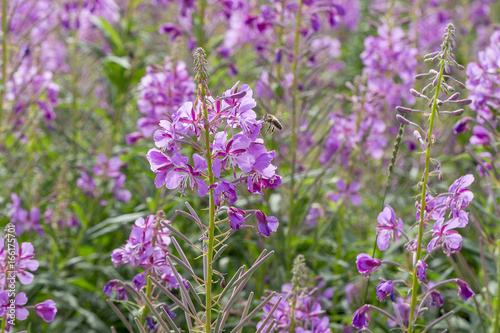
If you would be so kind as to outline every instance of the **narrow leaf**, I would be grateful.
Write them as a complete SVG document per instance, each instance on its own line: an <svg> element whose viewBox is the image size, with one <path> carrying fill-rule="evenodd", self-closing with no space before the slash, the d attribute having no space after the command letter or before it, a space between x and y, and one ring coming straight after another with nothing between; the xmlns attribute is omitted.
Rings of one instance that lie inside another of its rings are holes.
<svg viewBox="0 0 500 333"><path fill-rule="evenodd" d="M134 332L131 325L125 317L121 312L115 305L111 300L108 299L106 300L109 306L114 310L125 325L130 332L133 333L135 333Z"/></svg>
<svg viewBox="0 0 500 333"><path fill-rule="evenodd" d="M163 320L161 316L157 311L155 307L151 302L146 294L142 291L141 290L141 294L143 299L146 303L151 311L155 316L158 322L162 327L164 329L167 331L169 331L169 329L167 325Z"/></svg>

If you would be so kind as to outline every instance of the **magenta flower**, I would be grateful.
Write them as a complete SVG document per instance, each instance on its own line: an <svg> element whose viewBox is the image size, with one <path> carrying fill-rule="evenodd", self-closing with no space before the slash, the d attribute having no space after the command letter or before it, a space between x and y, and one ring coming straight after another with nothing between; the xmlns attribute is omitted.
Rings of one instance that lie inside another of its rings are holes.
<svg viewBox="0 0 500 333"><path fill-rule="evenodd" d="M262 141L256 141L250 145L246 152L238 156L236 160L239 168L244 172L248 172L247 181L247 190L251 193L255 194L258 193L263 195L263 189L268 187L273 188L278 187L281 183L281 178L275 174L276 167L270 163L276 155L274 151L268 152L264 145L263 146Z"/></svg>
<svg viewBox="0 0 500 333"><path fill-rule="evenodd" d="M377 297L377 299L383 302L386 298L390 296L392 301L394 301L394 295L393 288L394 290L394 285L393 281L387 280L385 281L380 282L376 289Z"/></svg>
<svg viewBox="0 0 500 333"><path fill-rule="evenodd" d="M378 216L377 220L379 224L376 228L377 236L377 245L379 250L383 251L387 250L391 239L395 239L396 244L397 243L401 232L396 230L396 228L402 230L403 228L403 222L400 217L397 221L395 211L388 204Z"/></svg>
<svg viewBox="0 0 500 333"><path fill-rule="evenodd" d="M360 188L359 182L353 181L350 182L348 188L346 183L342 178L336 182L336 187L338 191L337 193L334 193L329 196L330 200L337 202L342 198L347 201L349 199L355 207L361 205L361 198L358 192Z"/></svg>
<svg viewBox="0 0 500 333"><path fill-rule="evenodd" d="M231 228L234 230L238 230L243 226L245 226L245 220L244 216L245 212L244 211L234 207L231 207L227 210L228 214Z"/></svg>
<svg viewBox="0 0 500 333"><path fill-rule="evenodd" d="M11 217L11 222L15 224L16 228L16 233L19 237L22 233L33 230L37 232L37 234L41 234L45 231L40 224L40 209L37 207L32 207L29 212L21 208L21 201L17 194L13 193L11 195L12 203L9 207L9 214Z"/></svg>
<svg viewBox="0 0 500 333"><path fill-rule="evenodd" d="M359 329L362 329L367 327L370 321L371 317L371 313L369 305L365 304L355 312L352 321L352 326Z"/></svg>
<svg viewBox="0 0 500 333"><path fill-rule="evenodd" d="M255 216L258 222L258 229L261 234L265 237L270 237L271 233L272 232L276 232L278 228L279 224L279 222L277 218L273 216L266 216L262 211L258 210L257 212L256 210Z"/></svg>
<svg viewBox="0 0 500 333"><path fill-rule="evenodd" d="M474 195L471 190L466 188L471 185L474 180L474 175L468 174L463 176L458 179L449 187L449 191L452 195L448 197L447 201L447 205L453 213L454 217L459 217L459 211L467 207L474 197ZM463 225L459 227L464 227L468 222L461 219Z"/></svg>
<svg viewBox="0 0 500 333"><path fill-rule="evenodd" d="M149 150L146 156L150 164L150 168L156 174L155 183L156 188L160 188L165 185L168 172L174 167L174 165L169 157L162 153L160 150L154 148Z"/></svg>
<svg viewBox="0 0 500 333"><path fill-rule="evenodd" d="M363 253L357 255L356 262L357 268L360 274L361 274L365 277L367 277L374 272L379 268L381 264L381 260L374 258L373 259L370 255Z"/></svg>
<svg viewBox="0 0 500 333"><path fill-rule="evenodd" d="M93 177L89 177L89 176L86 172L82 172L80 178L77 179L77 186L82 189L83 193L87 194L88 195L93 195L96 189L95 181Z"/></svg>
<svg viewBox="0 0 500 333"><path fill-rule="evenodd" d="M427 250L429 253L442 246L445 253L449 255L460 250L462 243L462 236L456 231L451 229L460 228L464 227L464 226L457 217L444 223L444 218L439 218L435 223L433 227L433 237L427 246Z"/></svg>
<svg viewBox="0 0 500 333"><path fill-rule="evenodd" d="M236 186L230 182L225 180L221 180L216 186L214 190L214 200L216 205L220 207L226 201L229 205L233 205L237 201Z"/></svg>
<svg viewBox="0 0 500 333"><path fill-rule="evenodd" d="M194 167L188 164L188 158L177 153L172 157L171 161L175 167L169 171L165 179L165 184L168 189L175 189L181 186L181 194L183 195L186 187L189 187L192 191L196 185L198 189L198 194L201 198L206 195L208 191L208 187L204 180L198 177L202 176L201 171L207 170L207 163L204 158L197 154L193 154Z"/></svg>
<svg viewBox="0 0 500 333"><path fill-rule="evenodd" d="M442 294L435 290L431 291L431 301L430 299L429 305L435 307L440 307L444 305L444 299L442 295Z"/></svg>
<svg viewBox="0 0 500 333"><path fill-rule="evenodd" d="M49 322L53 321L57 312L56 303L52 300L46 300L46 301L39 303L35 305L35 311L44 321Z"/></svg>
<svg viewBox="0 0 500 333"><path fill-rule="evenodd" d="M215 177L220 177L221 170L224 170L232 167L235 178L236 178L235 166L237 157L242 154L245 153L251 142L249 138L241 132L235 135L227 142L227 132L220 132L215 135L213 147L213 156L217 157L212 166Z"/></svg>
<svg viewBox="0 0 500 333"><path fill-rule="evenodd" d="M428 302L430 306L435 307L440 307L444 305L444 299L441 293L435 289L431 291L430 299L428 296ZM436 284L430 280L429 283L427 285L427 290L431 288Z"/></svg>
<svg viewBox="0 0 500 333"><path fill-rule="evenodd" d="M119 280L112 280L105 284L105 285L103 289L105 296L109 297L111 294L112 290L116 290L117 292L117 299L126 301L128 300L127 293L126 289L121 285L118 284Z"/></svg>
<svg viewBox="0 0 500 333"><path fill-rule="evenodd" d="M159 123L160 127L161 128L155 131L153 137L155 141L155 144L158 148L163 149L167 152L172 154L178 150L178 144L176 141L178 138L176 134L175 129L171 122L167 120L161 120Z"/></svg>
<svg viewBox="0 0 500 333"><path fill-rule="evenodd" d="M470 144L475 145L489 145L490 143L491 137L490 139L490 134L487 129L482 126L475 125L477 126L474 126L472 131L473 135L470 139Z"/></svg>
<svg viewBox="0 0 500 333"><path fill-rule="evenodd" d="M460 134L466 132L470 129L470 123L472 120L472 118L470 117L463 117L453 126L453 130L454 134Z"/></svg>
<svg viewBox="0 0 500 333"><path fill-rule="evenodd" d="M15 319L22 321L26 319L29 315L29 311L23 307L27 302L28 300L24 292L20 292L16 294L14 300L15 308L14 313L15 311ZM7 315L12 314L10 308L9 291L4 291L0 293L0 316L4 317L7 313Z"/></svg>
<svg viewBox="0 0 500 333"><path fill-rule="evenodd" d="M117 177L121 174L120 169L125 165L121 161L119 157L112 157L107 161L105 154L100 154L97 158L97 162L96 166L94 166L93 170L94 174L99 176L101 175L105 175L108 177L113 178Z"/></svg>
<svg viewBox="0 0 500 333"><path fill-rule="evenodd" d="M419 280L419 281L423 282L427 281L426 270L428 266L423 260L419 260L416 265L417 269L417 276Z"/></svg>
<svg viewBox="0 0 500 333"><path fill-rule="evenodd" d="M458 292L459 290L459 297L460 295L463 299L467 301L470 298L475 295L475 294L472 290L467 284L467 283L459 279L456 279L457 287Z"/></svg>
<svg viewBox="0 0 500 333"><path fill-rule="evenodd" d="M38 269L39 265L38 261L34 260L34 248L32 244L28 242L23 242L20 247L16 239L14 242L15 260L13 269L11 268L0 271L0 284L5 286L6 282L6 271L9 270L14 271L21 284L26 285L31 284L33 280L34 275L28 271L35 271ZM7 259L7 253L4 247L4 240L2 237L0 240L0 262L5 262Z"/></svg>

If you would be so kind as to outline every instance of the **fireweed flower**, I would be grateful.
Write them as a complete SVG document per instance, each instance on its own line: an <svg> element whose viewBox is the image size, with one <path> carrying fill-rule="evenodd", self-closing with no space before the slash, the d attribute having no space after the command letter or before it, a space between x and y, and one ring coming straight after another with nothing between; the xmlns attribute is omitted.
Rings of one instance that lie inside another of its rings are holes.
<svg viewBox="0 0 500 333"><path fill-rule="evenodd" d="M112 193L114 198L123 202L129 202L132 196L129 190L123 188L126 178L125 174L120 171L125 165L120 159L119 157L112 157L108 160L104 154L99 154L97 158L95 166L91 169L80 167L82 170L80 178L78 178L76 183L78 187L82 189L82 192L88 196L91 196L97 199L102 199L106 195ZM105 205L107 201L103 200L100 200L101 205ZM104 185L109 184L111 189L111 193L109 192L109 188Z"/></svg>
<svg viewBox="0 0 500 333"><path fill-rule="evenodd" d="M435 223L433 227L433 237L427 246L427 250L429 253L440 247L443 247L443 251L448 255L455 252L459 251L461 249L462 241L462 236L456 231L451 229L464 227L458 218L455 218L446 222L444 218L439 218Z"/></svg>
<svg viewBox="0 0 500 333"><path fill-rule="evenodd" d="M158 123L166 119L171 119L172 114L184 103L193 98L196 86L192 77L189 76L185 62L180 61L175 64L166 57L162 67L158 66L148 66L146 70L146 75L142 78L139 86L140 92L140 97L137 103L139 110L143 116L137 121L137 125L139 132L132 133L127 136L127 142L130 144L140 137L150 138L158 128Z"/></svg>
<svg viewBox="0 0 500 333"><path fill-rule="evenodd" d="M28 299L23 291L16 294L14 299L15 309L15 318L21 321L25 320L29 316L29 311L22 306L27 303ZM4 291L0 293L0 315L5 317L5 314L9 312L10 301L9 300L9 291Z"/></svg>
<svg viewBox="0 0 500 333"><path fill-rule="evenodd" d="M302 292L295 292L292 284L287 284L282 285L281 292L277 296L273 297L271 301L264 306L263 310L265 314L269 313L272 308L278 301L280 296L282 298L277 308L273 314L273 318L277 320L271 331L283 333L290 332L292 323L292 320L295 328L295 332L308 333L331 333L331 330L328 328L329 322L328 316L325 316L325 312L322 308L322 299L323 292L313 292L309 293L307 288ZM263 324L263 320L257 324L257 329L261 328ZM267 323L264 329L269 327L270 323ZM321 285L317 287L321 290Z"/></svg>
<svg viewBox="0 0 500 333"><path fill-rule="evenodd" d="M253 109L256 105L252 91L248 85L241 85L237 83L220 97L207 96L208 130L213 139L211 143L212 171L218 181L211 186L214 190L214 203L220 207L225 203L231 206L237 201L237 186L243 182L249 192L255 194L263 194L264 189L278 187L281 183L281 177L276 174L276 167L271 163L276 155L274 151L267 150L262 139L258 138L262 125ZM151 169L156 175L155 183L157 187L165 186L169 189L180 188L181 195L186 195L185 190L197 187L199 196L204 196L208 191L208 167L204 150L197 144L206 130L203 115L203 106L197 99L196 102L185 102L167 119L160 120L160 128L154 134L155 143L158 148L151 149L147 154ZM231 228L237 230L245 225L244 212L235 207L227 208ZM265 214L258 224L259 232L267 237L277 229L277 220L273 217L266 218ZM185 145L191 145L202 153L192 155L193 164L189 163L188 157L181 155ZM231 175L229 180L226 175Z"/></svg>
<svg viewBox="0 0 500 333"><path fill-rule="evenodd" d="M370 307L369 305L363 305L362 307L357 310L354 314L352 321L352 326L359 329L362 329L367 327L369 323L371 318L371 314Z"/></svg>
<svg viewBox="0 0 500 333"><path fill-rule="evenodd" d="M9 207L8 213L11 218L10 222L15 224L16 229L16 233L19 237L24 232L34 231L38 234L43 234L44 230L40 223L40 209L37 207L32 207L29 212L21 208L21 200L17 194L13 193L11 195L12 203Z"/></svg>
<svg viewBox="0 0 500 333"><path fill-rule="evenodd" d="M266 237L270 237L271 233L272 232L276 232L278 228L279 224L279 223L276 217L272 216L267 216L261 211L256 211L255 216L258 222L258 229L261 234Z"/></svg>
<svg viewBox="0 0 500 333"><path fill-rule="evenodd" d="M221 206L226 201L229 205L233 205L237 200L236 187L230 182L225 180L221 180L215 187L214 192L214 197L215 203L217 206Z"/></svg>
<svg viewBox="0 0 500 333"><path fill-rule="evenodd" d="M413 105L415 98L408 91L413 85L416 72L417 62L416 60L417 50L411 47L402 28L396 26L392 28L383 23L378 29L378 37L370 36L365 39L365 51L361 54L361 58L365 66L363 70L364 74L368 75L368 89L384 95L389 107L393 108L400 104L404 100ZM402 83L394 83L398 81Z"/></svg>
<svg viewBox="0 0 500 333"><path fill-rule="evenodd" d="M336 187L338 191L337 193L333 193L328 197L334 202L338 202L342 198L347 201L349 199L354 206L359 206L361 203L361 198L358 192L360 188L359 182L354 181L350 181L348 185L346 183L342 178L336 182Z"/></svg>
<svg viewBox="0 0 500 333"><path fill-rule="evenodd" d="M238 230L243 226L244 228L245 224L245 219L244 217L245 213L244 211L234 207L230 207L227 211L230 223L231 228L234 230Z"/></svg>
<svg viewBox="0 0 500 333"><path fill-rule="evenodd" d="M38 269L39 265L38 261L34 259L34 248L32 244L28 242L23 242L20 247L16 239L13 244L14 246L15 260L13 264L14 268L12 270L11 264L8 259L7 251L4 248L4 240L2 237L0 240L0 285L5 286L7 274L8 271L14 271L22 285L27 285L32 283L34 276L30 271L35 271Z"/></svg>
<svg viewBox="0 0 500 333"><path fill-rule="evenodd" d="M49 322L53 321L57 312L56 303L52 300L46 300L46 301L39 303L35 305L35 311L44 321Z"/></svg>
<svg viewBox="0 0 500 333"><path fill-rule="evenodd" d="M359 272L361 274L365 277L367 277L377 270L380 266L382 262L379 259L373 258L370 255L363 253L357 255L356 261L356 265Z"/></svg>
<svg viewBox="0 0 500 333"><path fill-rule="evenodd" d="M424 282L427 280L426 271L426 270L428 266L423 260L419 260L416 265L417 269L417 276L419 280L419 281Z"/></svg>
<svg viewBox="0 0 500 333"><path fill-rule="evenodd" d="M129 264L135 268L141 267L145 270L141 273L136 275L133 280L138 291L146 282L145 278L148 273L164 282L168 288L177 288L178 286L173 273L165 258L170 244L170 231L164 226L158 225L161 221L155 221L155 215L149 215L146 219L140 218L135 221L134 225L129 238L125 244L119 248L114 250L111 256L111 260L115 266ZM117 282L110 281L104 288L103 292L108 296L113 288L117 290L120 297L125 297L120 294L121 289L116 289L120 287ZM163 221L165 223L171 223L168 221Z"/></svg>
<svg viewBox="0 0 500 333"><path fill-rule="evenodd" d="M382 302L386 299L384 298L390 297L393 302L394 300L394 295L393 288L394 290L394 285L393 281L387 280L380 282L376 289L377 295L377 299L381 301Z"/></svg>
<svg viewBox="0 0 500 333"><path fill-rule="evenodd" d="M485 146L490 145L491 140L490 135L490 134L486 128L482 126L474 126L472 130L473 136L471 136L470 140L470 144L475 145L483 145Z"/></svg>
<svg viewBox="0 0 500 333"><path fill-rule="evenodd" d="M207 170L207 165L206 160L197 154L192 154L193 165L188 164L188 158L176 153L171 160L174 168L169 171L165 179L165 186L169 189L175 189L180 186L181 195L184 194L186 187L189 187L192 191L196 185L198 189L198 195L201 197L205 196L208 191L208 187L203 179L198 177L202 176L201 171Z"/></svg>
<svg viewBox="0 0 500 333"><path fill-rule="evenodd" d="M397 243L401 232L396 230L397 229L403 230L403 222L400 217L397 221L396 215L393 209L388 204L378 216L377 220L379 224L376 228L377 234L377 245L379 250L383 251L387 250L391 239L395 239L396 244Z"/></svg>
<svg viewBox="0 0 500 333"><path fill-rule="evenodd" d="M474 180L474 176L470 174L458 178L449 188L449 191L452 195L448 197L447 204L452 212L454 217L459 217L462 209L466 208L473 199L474 195L471 190L466 188L471 185ZM468 220L464 221L465 220L461 219L462 224L467 224Z"/></svg>
<svg viewBox="0 0 500 333"><path fill-rule="evenodd" d="M457 287L458 292L459 290L459 296L463 299L467 301L470 298L475 295L475 294L469 286L463 281L459 279L457 279L456 281Z"/></svg>

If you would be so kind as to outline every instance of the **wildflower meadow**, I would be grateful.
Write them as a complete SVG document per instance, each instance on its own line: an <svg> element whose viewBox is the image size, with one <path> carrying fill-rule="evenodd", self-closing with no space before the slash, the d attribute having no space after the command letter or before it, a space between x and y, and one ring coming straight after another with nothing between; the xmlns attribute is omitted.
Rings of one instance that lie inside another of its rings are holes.
<svg viewBox="0 0 500 333"><path fill-rule="evenodd" d="M247 0L0 0L0 332L51 333L182 333L353 333L357 332L452 333L500 333L500 0Z"/></svg>

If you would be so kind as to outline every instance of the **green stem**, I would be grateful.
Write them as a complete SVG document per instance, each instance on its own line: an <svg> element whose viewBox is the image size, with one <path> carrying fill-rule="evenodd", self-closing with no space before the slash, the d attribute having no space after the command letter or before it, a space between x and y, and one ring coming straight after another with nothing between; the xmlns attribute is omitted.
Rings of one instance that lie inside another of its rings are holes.
<svg viewBox="0 0 500 333"><path fill-rule="evenodd" d="M414 327L413 323L416 305L418 284L417 269L416 263L420 260L422 250L423 228L425 214L424 214L426 202L426 194L430 163L430 153L432 136L435 119L437 115L437 102L442 81L445 62L444 57L440 62L440 70L432 107L432 112L430 118L430 123L427 138L427 145L425 159L424 177L422 187L421 198L420 219L418 233L416 258L415 263L412 286L412 298L410 308L410 315L409 320L408 333L412 333Z"/></svg>
<svg viewBox="0 0 500 333"><path fill-rule="evenodd" d="M205 36L204 24L205 22L205 14L206 10L207 2L206 0L200 0L199 23L200 21L200 33L198 42L198 46L204 48Z"/></svg>
<svg viewBox="0 0 500 333"><path fill-rule="evenodd" d="M77 103L78 89L78 83L79 79L78 74L77 50L78 42L78 29L75 29L73 33L73 43L71 46L72 57L71 62L72 89L72 94L71 107L73 115L74 123L73 136L74 164L77 160L78 150L79 127L78 125L78 107ZM79 12L82 7L82 0L79 0L77 9Z"/></svg>
<svg viewBox="0 0 500 333"><path fill-rule="evenodd" d="M498 287L497 288L497 295L496 299L497 301L495 315L494 327L493 332L499 332L500 324L500 286ZM498 261L497 261L500 265L500 240L498 243ZM496 268L498 269L497 275L497 282L500 283L500 266Z"/></svg>
<svg viewBox="0 0 500 333"><path fill-rule="evenodd" d="M4 99L5 85L7 73L7 35L8 31L7 24L7 0L2 0L2 35L2 74L0 92L0 124L2 123L2 119L4 111Z"/></svg>
<svg viewBox="0 0 500 333"><path fill-rule="evenodd" d="M212 277L213 273L212 264L214 247L215 231L215 218L214 195L213 189L209 189L209 228L208 232L207 257L206 288L206 310L205 333L210 333L211 331L212 294ZM209 178L209 187L214 184L214 176L212 170L212 160L210 144L210 127L208 117L208 107L206 103L206 98L207 94L204 87L202 87L203 108L205 127L206 156Z"/></svg>
<svg viewBox="0 0 500 333"><path fill-rule="evenodd" d="M292 92L292 134L290 151L292 155L290 187L289 210L289 226L288 230L289 236L293 227L294 209L293 210L294 200L295 192L294 194L295 176L296 152L296 147L297 135L296 131L297 113L297 79L298 75L297 71L298 67L298 59L300 35L300 27L303 2L299 0L299 6L296 23L294 45L294 56L292 66L293 75ZM290 237L288 237L288 238L290 242Z"/></svg>
<svg viewBox="0 0 500 333"><path fill-rule="evenodd" d="M152 301L151 299L152 287L152 282L150 278L148 277L150 276L149 271L146 277L147 284L146 285L146 294L148 298ZM148 305L146 303L141 313L141 317L143 318L143 325L146 325L146 316L148 315L149 311Z"/></svg>

